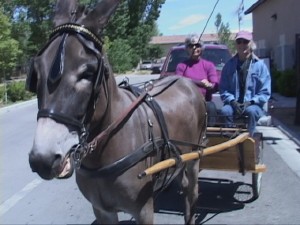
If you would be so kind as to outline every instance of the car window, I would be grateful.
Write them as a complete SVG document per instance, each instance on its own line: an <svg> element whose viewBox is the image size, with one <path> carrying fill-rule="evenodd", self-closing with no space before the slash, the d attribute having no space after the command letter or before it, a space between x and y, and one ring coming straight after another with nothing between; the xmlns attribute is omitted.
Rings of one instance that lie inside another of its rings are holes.
<svg viewBox="0 0 300 225"><path fill-rule="evenodd" d="M214 48L210 49L208 48L203 51L202 57L214 63L217 68L219 67L223 67L227 61L232 57L227 49L220 49Z"/></svg>
<svg viewBox="0 0 300 225"><path fill-rule="evenodd" d="M203 50L202 57L207 60L213 62L217 69L221 70L225 63L232 57L227 49L209 48L207 48ZM176 70L177 65L181 62L185 61L188 57L187 51L184 49L174 49L170 54L167 64L166 72L174 73Z"/></svg>
<svg viewBox="0 0 300 225"><path fill-rule="evenodd" d="M188 58L188 55L185 49L176 49L170 53L170 56L168 62L168 66L166 70L168 72L175 72L176 70L177 65L181 62L182 62Z"/></svg>

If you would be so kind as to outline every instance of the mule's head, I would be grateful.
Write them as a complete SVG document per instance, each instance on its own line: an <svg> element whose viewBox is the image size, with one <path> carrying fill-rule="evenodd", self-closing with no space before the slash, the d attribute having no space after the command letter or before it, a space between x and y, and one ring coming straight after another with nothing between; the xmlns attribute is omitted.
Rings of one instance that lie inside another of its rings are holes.
<svg viewBox="0 0 300 225"><path fill-rule="evenodd" d="M70 157L71 149L81 141L80 137L92 116L94 110L94 106L104 74L107 72L103 61L102 48L102 42L96 35L106 24L110 16L114 11L118 4L118 0L103 0L96 5L94 9L88 12L82 7L78 5L76 0L58 0L54 20L55 27L46 46L41 50L33 60L30 73L27 79L27 87L32 91L37 92L38 104L38 118L36 132L31 152L29 154L29 162L33 172L37 172L43 179L51 179L55 177L67 177L71 176L73 171L72 160Z"/></svg>

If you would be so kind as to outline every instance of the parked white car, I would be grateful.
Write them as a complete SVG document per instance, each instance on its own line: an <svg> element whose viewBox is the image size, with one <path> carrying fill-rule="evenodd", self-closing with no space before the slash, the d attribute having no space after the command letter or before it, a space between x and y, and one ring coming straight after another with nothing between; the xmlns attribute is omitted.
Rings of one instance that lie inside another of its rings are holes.
<svg viewBox="0 0 300 225"><path fill-rule="evenodd" d="M140 66L140 69L143 70L151 70L152 68L152 61L148 60L144 60L144 62L143 60Z"/></svg>

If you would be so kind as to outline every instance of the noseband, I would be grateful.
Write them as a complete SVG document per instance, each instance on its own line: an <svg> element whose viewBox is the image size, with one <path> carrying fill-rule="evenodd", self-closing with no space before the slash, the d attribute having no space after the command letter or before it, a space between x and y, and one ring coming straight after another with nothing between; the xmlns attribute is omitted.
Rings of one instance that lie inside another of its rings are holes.
<svg viewBox="0 0 300 225"><path fill-rule="evenodd" d="M37 119L42 118L50 118L60 123L71 126L76 127L77 130L81 132L79 136L87 136L86 131L87 123L90 118L87 118L87 113L90 111L94 112L95 108L96 101L97 101L99 92L97 91L99 86L103 82L104 74L108 71L107 67L104 63L103 55L98 53L102 53L102 49L103 43L93 32L83 26L77 24L69 23L58 26L54 29L51 34L48 42L45 47L41 49L37 56L42 54L45 50L57 37L62 36L62 39L53 62L49 73L48 80L51 84L55 84L60 81L60 79L63 73L64 65L64 61L65 41L69 35L73 35L87 48L94 52L97 57L98 61L98 65L97 74L94 80L93 93L89 102L86 113L81 120L72 117L59 112L56 112L52 109L40 109L37 115ZM30 89L30 87L35 87L37 79L32 67L28 76L27 86L30 91L35 91ZM85 40L92 41L96 48L96 50L90 47L86 44Z"/></svg>

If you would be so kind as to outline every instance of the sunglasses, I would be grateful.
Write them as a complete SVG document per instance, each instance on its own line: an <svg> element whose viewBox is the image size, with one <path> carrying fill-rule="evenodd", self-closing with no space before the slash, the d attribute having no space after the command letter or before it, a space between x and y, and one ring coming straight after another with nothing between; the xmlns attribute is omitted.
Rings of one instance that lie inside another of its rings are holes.
<svg viewBox="0 0 300 225"><path fill-rule="evenodd" d="M202 47L201 44L197 43L198 44L188 44L188 48L201 48Z"/></svg>
<svg viewBox="0 0 300 225"><path fill-rule="evenodd" d="M248 44L250 41L249 40L241 39L237 39L236 42L238 44Z"/></svg>

